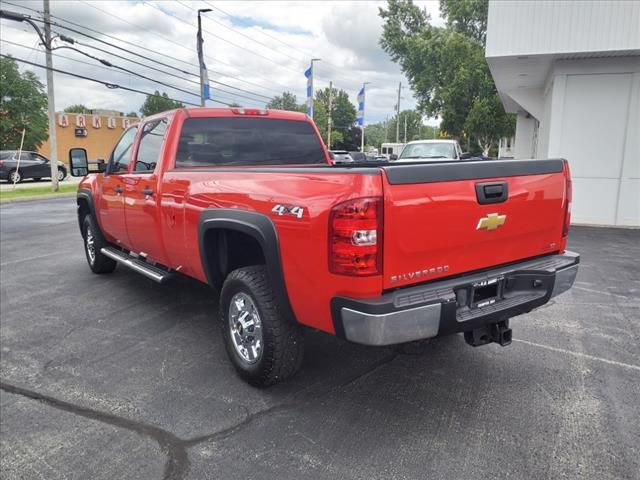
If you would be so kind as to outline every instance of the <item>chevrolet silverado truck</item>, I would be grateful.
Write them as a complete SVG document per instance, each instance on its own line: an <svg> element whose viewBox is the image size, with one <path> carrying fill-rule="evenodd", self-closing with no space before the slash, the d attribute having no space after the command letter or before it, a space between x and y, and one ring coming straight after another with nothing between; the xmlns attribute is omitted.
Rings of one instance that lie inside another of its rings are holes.
<svg viewBox="0 0 640 480"><path fill-rule="evenodd" d="M401 344L460 332L473 347L493 342L505 345L511 342L510 318L533 310L571 287L578 271L579 255L565 250L569 228L572 190L568 163L564 160L454 161L332 165L315 124L305 114L272 110L197 108L176 110L152 116L125 130L107 162L89 162L83 148L70 150L71 174L82 177L77 196L78 218L89 268L96 274L112 273L119 263L161 284L180 274L202 281L220 292L218 319L228 355L239 375L253 385L268 386L292 376L302 364L304 326L330 333L352 342L376 346Z"/></svg>

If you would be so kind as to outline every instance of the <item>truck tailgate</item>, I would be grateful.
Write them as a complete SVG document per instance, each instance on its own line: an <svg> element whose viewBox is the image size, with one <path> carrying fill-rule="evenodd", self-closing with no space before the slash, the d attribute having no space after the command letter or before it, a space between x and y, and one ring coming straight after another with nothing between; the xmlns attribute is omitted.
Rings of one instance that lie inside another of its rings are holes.
<svg viewBox="0 0 640 480"><path fill-rule="evenodd" d="M384 167L384 231L383 256L384 288L389 289L495 266L564 249L564 240L562 236L566 197L566 190L563 160L534 160L518 161L498 161L395 165Z"/></svg>

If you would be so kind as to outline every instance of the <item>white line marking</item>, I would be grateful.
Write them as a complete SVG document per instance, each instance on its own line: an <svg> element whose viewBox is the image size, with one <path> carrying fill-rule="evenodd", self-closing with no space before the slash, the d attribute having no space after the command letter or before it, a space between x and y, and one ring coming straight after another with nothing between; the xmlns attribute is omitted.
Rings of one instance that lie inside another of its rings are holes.
<svg viewBox="0 0 640 480"><path fill-rule="evenodd" d="M0 264L0 268L1 267L18 263L40 259L52 256L58 255L60 254L58 251L57 253L53 253L32 257L15 260L10 261L6 262Z"/></svg>
<svg viewBox="0 0 640 480"><path fill-rule="evenodd" d="M615 297L627 299L628 297L624 295L603 291L586 288L577 286L574 285L573 288L576 289L593 293L596 293L606 295L615 296Z"/></svg>
<svg viewBox="0 0 640 480"><path fill-rule="evenodd" d="M548 350L571 355L592 360L601 362L612 365L626 368L638 371L640 371L640 366L619 362L591 355L550 346L536 343L525 340L519 339L513 339L513 341Z"/></svg>

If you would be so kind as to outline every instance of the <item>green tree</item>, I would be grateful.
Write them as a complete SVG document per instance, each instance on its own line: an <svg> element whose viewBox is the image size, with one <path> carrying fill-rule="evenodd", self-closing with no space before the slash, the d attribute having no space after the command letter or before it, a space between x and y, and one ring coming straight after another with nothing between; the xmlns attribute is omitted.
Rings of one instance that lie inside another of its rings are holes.
<svg viewBox="0 0 640 480"><path fill-rule="evenodd" d="M484 47L486 39L486 34L488 11L488 1L484 0L440 0L440 9L444 18L446 18L448 27L457 32L469 37L476 38Z"/></svg>
<svg viewBox="0 0 640 480"><path fill-rule="evenodd" d="M276 96L265 106L269 109L273 109L293 111L299 111L299 105L297 104L297 100L296 95L286 91L280 96Z"/></svg>
<svg viewBox="0 0 640 480"><path fill-rule="evenodd" d="M419 112L412 110L407 110L400 112L400 141L404 143L405 135L405 119L406 121L406 140L409 141L421 139L421 133L420 129L423 125L422 116ZM388 141L395 142L396 128L396 117L394 116L389 122L388 126L390 134Z"/></svg>
<svg viewBox="0 0 640 480"><path fill-rule="evenodd" d="M125 116L129 117L133 117L138 118L138 113L134 111L130 112Z"/></svg>
<svg viewBox="0 0 640 480"><path fill-rule="evenodd" d="M35 150L48 138L47 96L44 92L44 87L33 72L27 71L21 74L15 61L9 57L0 58L0 149L19 149L23 129L25 129L24 150Z"/></svg>
<svg viewBox="0 0 640 480"><path fill-rule="evenodd" d="M441 0L441 12L448 24L444 28L431 25L429 15L410 0L388 0L387 9L380 9L380 14L384 21L383 33L380 44L402 68L410 83L418 102L419 111L431 117L441 117L441 128L456 138L469 138L485 150L487 140L494 142L501 136L512 135L514 123L504 111L484 57L484 42L486 35L487 0ZM491 111L491 117L481 123L480 115Z"/></svg>
<svg viewBox="0 0 640 480"><path fill-rule="evenodd" d="M158 113L178 108L184 108L184 104L180 102L172 100L165 92L161 93L156 90L153 95L148 95L139 112L144 116L149 116Z"/></svg>
<svg viewBox="0 0 640 480"><path fill-rule="evenodd" d="M64 110L65 113L85 113L89 112L89 111L85 105L81 104L76 104L66 107Z"/></svg>
<svg viewBox="0 0 640 480"><path fill-rule="evenodd" d="M359 137L356 139L352 130L356 120L356 110L354 105L350 102L348 93L346 91L333 88L332 108L331 114L332 122L331 147L342 149L353 149L359 146ZM328 87L317 91L314 101L314 120L326 142L328 127L328 119L329 95L330 91Z"/></svg>

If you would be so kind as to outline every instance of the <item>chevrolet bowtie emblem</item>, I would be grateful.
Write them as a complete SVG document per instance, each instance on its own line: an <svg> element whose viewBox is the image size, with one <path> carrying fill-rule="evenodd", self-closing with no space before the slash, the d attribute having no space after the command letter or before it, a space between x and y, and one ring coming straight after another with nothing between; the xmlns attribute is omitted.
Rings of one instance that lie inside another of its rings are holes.
<svg viewBox="0 0 640 480"><path fill-rule="evenodd" d="M496 213L491 213L484 217L480 218L477 225L477 230L484 229L489 231L494 230L503 225L504 225L506 219L506 215L499 215Z"/></svg>

